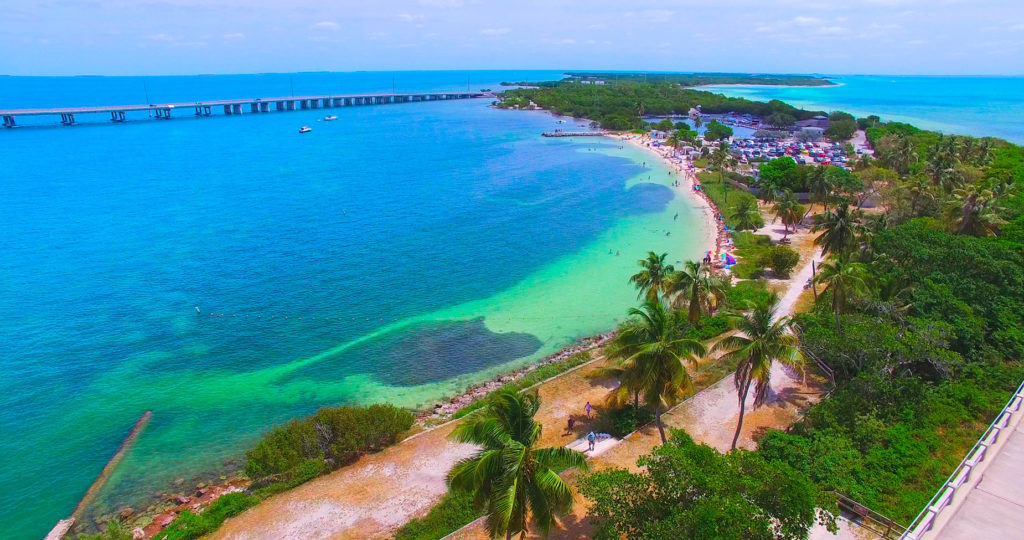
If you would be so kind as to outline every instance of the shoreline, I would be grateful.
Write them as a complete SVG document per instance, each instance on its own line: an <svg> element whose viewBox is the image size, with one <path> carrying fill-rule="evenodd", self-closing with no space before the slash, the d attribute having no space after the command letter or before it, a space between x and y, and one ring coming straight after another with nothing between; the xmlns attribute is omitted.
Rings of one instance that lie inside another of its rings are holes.
<svg viewBox="0 0 1024 540"><path fill-rule="evenodd" d="M236 467L234 474L223 469L198 472L192 475L192 481L221 477L219 481L198 482L193 495L185 486L190 485L180 478L166 491L159 491L155 501L151 498L123 501L117 506L123 510L133 505L147 509L140 512L130 512L128 517L115 512L90 516L100 520L130 517L128 525L144 529L146 539L155 536L183 510L200 511L222 495L244 490L251 480L237 473ZM576 354L601 347L616 334L614 328L600 333L583 336L571 344L535 362L500 373L486 380L471 384L454 395L438 398L413 411L416 415L416 430L403 440L407 440L434 430L457 419L453 417L456 412L472 404L503 385L513 382L544 366L564 360ZM654 148L641 136L622 134L607 134L606 136L641 148L662 160L672 175L681 178L679 189L686 189L690 195L675 195L690 198L711 226L697 239L702 252L711 251L718 252L721 248L722 223L715 220L716 208L702 193L693 189L697 181L695 176L684 166ZM548 111L543 111L556 117L564 117ZM553 377L563 376L567 371Z"/></svg>
<svg viewBox="0 0 1024 540"><path fill-rule="evenodd" d="M620 134L609 134L610 137L623 141L656 156L660 160L672 171L684 179L681 183L686 192L683 196L696 203L711 226L705 233L700 241L703 252L711 251L714 255L713 259L717 260L724 247L730 244L728 231L725 230L724 221L714 218L720 212L703 190L695 190L695 186L700 185L695 173L684 165L690 163L684 157L681 162L674 161L671 156L658 150L650 144L650 139L644 135Z"/></svg>

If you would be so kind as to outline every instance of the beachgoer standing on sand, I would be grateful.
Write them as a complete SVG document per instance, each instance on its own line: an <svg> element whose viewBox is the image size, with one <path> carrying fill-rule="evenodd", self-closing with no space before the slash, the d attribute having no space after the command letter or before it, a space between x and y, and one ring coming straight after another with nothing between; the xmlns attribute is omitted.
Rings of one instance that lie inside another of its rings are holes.
<svg viewBox="0 0 1024 540"><path fill-rule="evenodd" d="M595 448L596 436L594 432L589 432L587 436L588 444L588 450L592 452Z"/></svg>
<svg viewBox="0 0 1024 540"><path fill-rule="evenodd" d="M588 401L587 401L584 408L587 416L589 418L591 414L592 408L592 404Z"/></svg>
<svg viewBox="0 0 1024 540"><path fill-rule="evenodd" d="M574 427L575 423L575 419L572 415L568 418L566 434L571 433Z"/></svg>

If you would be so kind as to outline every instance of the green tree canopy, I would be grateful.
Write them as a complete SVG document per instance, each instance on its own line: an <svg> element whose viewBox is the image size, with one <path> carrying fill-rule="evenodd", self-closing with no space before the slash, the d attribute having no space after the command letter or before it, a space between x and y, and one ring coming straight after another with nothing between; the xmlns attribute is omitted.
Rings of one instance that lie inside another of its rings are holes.
<svg viewBox="0 0 1024 540"><path fill-rule="evenodd" d="M698 445L682 430L674 430L670 441L638 460L643 472L635 473L619 469L600 472L583 479L581 490L593 503L588 515L598 524L598 538L662 539L673 538L736 540L804 540L815 523L823 523L831 530L835 530L834 514L837 510L834 498L819 490L805 475L778 461L767 461L756 453L740 450L723 455L707 445Z"/></svg>

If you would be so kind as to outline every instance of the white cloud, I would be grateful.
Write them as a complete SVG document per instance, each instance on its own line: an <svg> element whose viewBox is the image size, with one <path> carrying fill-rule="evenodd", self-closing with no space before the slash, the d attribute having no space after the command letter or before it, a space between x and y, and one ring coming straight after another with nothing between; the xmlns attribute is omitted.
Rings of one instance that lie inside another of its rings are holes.
<svg viewBox="0 0 1024 540"><path fill-rule="evenodd" d="M1017 23L1019 24L1014 24L1009 27L1009 30L1014 31L1024 31L1024 23Z"/></svg>
<svg viewBox="0 0 1024 540"><path fill-rule="evenodd" d="M793 22L799 25L810 25L819 24L822 22L821 19L814 17L798 16L793 19Z"/></svg>
<svg viewBox="0 0 1024 540"><path fill-rule="evenodd" d="M564 39L563 39L558 43L569 45L575 44L576 40L568 38Z"/></svg>
<svg viewBox="0 0 1024 540"><path fill-rule="evenodd" d="M311 28L315 29L322 30L336 31L340 29L340 25L333 21L321 21L312 25Z"/></svg>
<svg viewBox="0 0 1024 540"><path fill-rule="evenodd" d="M507 34L511 31L509 28L485 28L480 31L480 34L490 36L495 36Z"/></svg>
<svg viewBox="0 0 1024 540"><path fill-rule="evenodd" d="M173 37L167 34L163 33L159 33L148 36L148 40L149 39L153 41L159 41L168 42L175 41Z"/></svg>
<svg viewBox="0 0 1024 540"><path fill-rule="evenodd" d="M223 38L227 40L231 40L242 39L244 38L244 34L240 32L237 32L233 33L228 33L223 35Z"/></svg>
<svg viewBox="0 0 1024 540"><path fill-rule="evenodd" d="M424 19L424 16L420 14L413 14L405 12L396 14L397 18L403 21L408 22L412 22Z"/></svg>

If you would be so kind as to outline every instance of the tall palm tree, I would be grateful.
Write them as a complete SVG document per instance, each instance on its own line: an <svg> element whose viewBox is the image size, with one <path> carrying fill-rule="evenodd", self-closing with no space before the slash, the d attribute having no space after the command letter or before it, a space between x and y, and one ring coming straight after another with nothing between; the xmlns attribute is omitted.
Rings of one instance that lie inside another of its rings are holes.
<svg viewBox="0 0 1024 540"><path fill-rule="evenodd" d="M1000 214L1001 209L998 203L998 198L993 190L979 189L974 185L968 185L953 192L953 198L950 202L947 211L952 225L956 230L956 234L994 235L1000 225L1005 223ZM1008 188L996 186L1002 192L1006 192Z"/></svg>
<svg viewBox="0 0 1024 540"><path fill-rule="evenodd" d="M815 245L822 247L823 254L846 252L856 246L858 235L862 229L857 212L851 211L849 205L841 205L833 211L828 211L821 215L815 217L815 225L811 228L812 232L823 232L813 240Z"/></svg>
<svg viewBox="0 0 1024 540"><path fill-rule="evenodd" d="M728 202L728 192L724 178L724 173L725 165L729 159L728 146L726 142L722 140L711 156L711 162L719 172L720 181L722 185L723 196L726 203Z"/></svg>
<svg viewBox="0 0 1024 540"><path fill-rule="evenodd" d="M745 197L735 204L732 210L730 217L733 221L734 228L739 231L750 230L756 230L764 225L756 199L752 197Z"/></svg>
<svg viewBox="0 0 1024 540"><path fill-rule="evenodd" d="M472 492L476 506L486 512L486 525L491 537L510 539L514 533L525 535L531 523L546 535L555 521L555 515L569 512L573 504L573 491L557 474L566 468L587 469L585 456L580 452L563 447L536 448L543 426L533 418L541 404L538 396L509 389L500 392L488 402L486 409L468 419L452 431L451 438L459 442L475 444L481 447L475 454L458 462L447 475L449 488Z"/></svg>
<svg viewBox="0 0 1024 540"><path fill-rule="evenodd" d="M666 285L666 297L672 297L674 306L688 306L688 321L694 325L702 315L711 315L721 303L725 301L727 285L723 278L713 274L710 266L694 261L687 261L680 270L671 274Z"/></svg>
<svg viewBox="0 0 1024 540"><path fill-rule="evenodd" d="M638 298L645 297L649 300L657 300L659 293L667 291L668 278L674 271L674 267L670 264L666 264L667 252L659 255L654 252L649 252L646 258L638 261L641 270L630 277L629 281L639 289Z"/></svg>
<svg viewBox="0 0 1024 540"><path fill-rule="evenodd" d="M798 201L795 195L790 190L786 189L776 201L773 209L776 219L781 220L785 227L784 238L788 236L791 226L794 227L799 224L803 217L804 213L804 208Z"/></svg>
<svg viewBox="0 0 1024 540"><path fill-rule="evenodd" d="M656 424L663 444L667 441L661 417L664 410L692 387L692 381L682 361L696 363L696 357L706 354L704 346L697 340L682 338L682 332L685 326L685 316L681 311L668 308L659 302L649 300L640 308L630 308L630 320L623 324L608 350L610 356L619 360L618 366L603 371L603 375L610 375L619 379L620 385L608 395L609 402L619 404L627 402L634 396L641 396L646 404L654 410Z"/></svg>
<svg viewBox="0 0 1024 540"><path fill-rule="evenodd" d="M754 408L760 407L767 399L770 389L770 375L773 361L796 368L803 366L804 358L799 347L797 337L791 333L792 320L787 316L776 318L778 295L772 294L768 301L759 305L748 303L748 312L735 314L730 317L731 325L737 332L722 339L713 346L712 351L724 351L723 359L738 362L734 377L739 399L740 412L731 448L736 448L743 424L746 401L751 385L754 384Z"/></svg>
<svg viewBox="0 0 1024 540"><path fill-rule="evenodd" d="M840 253L818 266L814 282L826 285L825 292L832 292L832 301L837 333L841 334L840 314L848 304L851 298L855 296L866 294L868 287L868 276L867 267L862 263L854 262L850 253Z"/></svg>
<svg viewBox="0 0 1024 540"><path fill-rule="evenodd" d="M832 190L832 186L829 180L827 172L827 168L823 166L813 168L809 173L808 178L808 186L810 194L813 198L812 200L822 203L823 210L827 211L828 205L828 197Z"/></svg>

